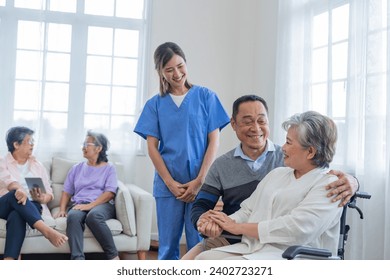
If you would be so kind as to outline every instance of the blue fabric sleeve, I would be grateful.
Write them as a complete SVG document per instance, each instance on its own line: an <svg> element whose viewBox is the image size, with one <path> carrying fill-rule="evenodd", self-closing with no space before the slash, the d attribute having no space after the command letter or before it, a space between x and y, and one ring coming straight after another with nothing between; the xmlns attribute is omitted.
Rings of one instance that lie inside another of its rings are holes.
<svg viewBox="0 0 390 280"><path fill-rule="evenodd" d="M146 140L147 136L152 136L158 139L162 138L161 137L159 126L157 107L156 105L158 99L156 95L155 97L154 97L147 101L143 109L136 125L133 131L142 137Z"/></svg>
<svg viewBox="0 0 390 280"><path fill-rule="evenodd" d="M218 128L221 130L228 124L230 123L230 119L218 97L215 93L211 91L210 93L211 93L208 100L209 110L209 114L208 133L209 133L213 131Z"/></svg>

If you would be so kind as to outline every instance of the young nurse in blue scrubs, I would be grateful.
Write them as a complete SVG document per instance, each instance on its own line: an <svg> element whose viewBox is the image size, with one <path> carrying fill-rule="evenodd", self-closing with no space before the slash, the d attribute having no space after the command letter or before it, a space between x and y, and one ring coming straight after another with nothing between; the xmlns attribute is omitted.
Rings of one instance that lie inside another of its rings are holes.
<svg viewBox="0 0 390 280"><path fill-rule="evenodd" d="M185 55L178 45L169 41L159 46L155 51L154 55L155 67L160 77L160 92L147 101L141 114L134 131L142 137L147 140L148 153L156 169L153 192L156 202L158 232L159 236L159 246L158 259L169 260L180 259L179 243L184 227L186 239L187 249L190 249L198 243L201 238L193 226L190 217L192 204L216 155L218 147L220 130L228 124L230 120L220 101L214 92L204 87L190 84L187 78L187 71Z"/></svg>

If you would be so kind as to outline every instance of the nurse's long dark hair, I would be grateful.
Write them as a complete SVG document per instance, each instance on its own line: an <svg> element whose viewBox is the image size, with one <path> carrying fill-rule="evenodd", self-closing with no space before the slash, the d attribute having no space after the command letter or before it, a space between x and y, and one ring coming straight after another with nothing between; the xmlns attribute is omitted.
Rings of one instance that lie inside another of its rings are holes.
<svg viewBox="0 0 390 280"><path fill-rule="evenodd" d="M100 151L97 159L96 164L98 164L102 162L108 162L107 152L110 144L106 136L101 133L94 132L90 130L87 133L87 137L90 137L94 139L94 144L97 146L102 147L101 151Z"/></svg>
<svg viewBox="0 0 390 280"><path fill-rule="evenodd" d="M157 47L154 53L155 70L157 70L159 77L159 88L161 96L164 96L168 94L170 90L170 85L165 79L162 74L162 70L172 57L175 55L181 56L186 63L185 53L182 50L176 43L170 42L166 42ZM193 86L188 81L186 77L185 85L188 90Z"/></svg>

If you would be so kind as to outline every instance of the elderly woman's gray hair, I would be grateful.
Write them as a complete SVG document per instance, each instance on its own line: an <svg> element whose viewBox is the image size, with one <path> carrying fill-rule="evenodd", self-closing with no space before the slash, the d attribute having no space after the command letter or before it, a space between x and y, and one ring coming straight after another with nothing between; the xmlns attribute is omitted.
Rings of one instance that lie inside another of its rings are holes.
<svg viewBox="0 0 390 280"><path fill-rule="evenodd" d="M102 149L99 153L97 160L98 165L101 162L108 162L107 152L110 144L109 141L105 135L101 133L95 132L91 130L87 131L87 137L92 137L95 145L96 146L102 147Z"/></svg>
<svg viewBox="0 0 390 280"><path fill-rule="evenodd" d="M313 159L314 164L319 167L328 167L333 158L336 149L337 135L337 127L333 120L326 116L320 114L314 111L308 111L303 113L294 115L282 124L282 126L286 131L290 128L295 128L298 133L298 140L302 147L306 149L312 147L316 149L316 153Z"/></svg>
<svg viewBox="0 0 390 280"><path fill-rule="evenodd" d="M27 135L33 136L34 132L33 130L27 127L21 126L17 126L9 129L6 134L6 141L8 149L8 151L12 154L15 150L14 143L22 144L23 141Z"/></svg>

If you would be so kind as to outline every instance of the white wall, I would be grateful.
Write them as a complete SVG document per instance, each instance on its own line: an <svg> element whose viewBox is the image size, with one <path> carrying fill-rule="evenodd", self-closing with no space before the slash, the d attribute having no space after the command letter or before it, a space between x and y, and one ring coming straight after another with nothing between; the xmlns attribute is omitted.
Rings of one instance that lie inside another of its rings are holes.
<svg viewBox="0 0 390 280"><path fill-rule="evenodd" d="M249 93L257 93L266 99L269 104L271 121L273 112L275 56L276 44L276 25L278 1L258 0L153 0L151 8L151 22L150 44L147 55L149 59L147 66L147 85L148 99L158 91L158 80L155 72L152 58L155 47L169 40L178 43L186 54L189 80L193 83L205 86L214 90L220 98L228 113L231 114L231 107L234 100L241 95ZM152 193L152 187L154 169L149 158L145 156L137 156L134 175L134 183ZM222 131L220 145L219 154L224 153L238 144L233 130L228 126ZM156 237L157 227L154 218L152 233Z"/></svg>

